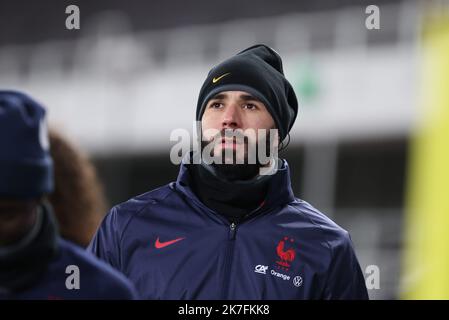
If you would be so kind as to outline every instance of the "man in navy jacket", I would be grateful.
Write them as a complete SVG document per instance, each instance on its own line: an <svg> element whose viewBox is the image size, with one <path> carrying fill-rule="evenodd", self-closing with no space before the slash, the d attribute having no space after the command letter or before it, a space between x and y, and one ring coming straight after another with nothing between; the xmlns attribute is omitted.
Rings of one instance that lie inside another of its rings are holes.
<svg viewBox="0 0 449 320"><path fill-rule="evenodd" d="M44 197L53 191L53 164L49 152L48 138L45 122L45 109L29 97L19 92L0 90L0 299L132 299L138 297L134 287L124 276L91 254L58 236L56 223L50 206Z"/></svg>
<svg viewBox="0 0 449 320"><path fill-rule="evenodd" d="M250 161L250 153L265 146L276 148L287 136L296 118L298 106L293 88L284 76L281 57L272 49L264 45L256 45L241 52L213 68L209 73L200 91L196 114L202 130L201 149L204 158L192 163L197 153L187 154L182 163L177 181L139 196L116 206L106 216L89 247L93 252L129 277L143 298L152 299L368 299L365 281L353 249L349 234L305 201L295 198L291 189L288 163L272 154L267 161ZM275 129L276 136L268 135L267 131Z"/></svg>

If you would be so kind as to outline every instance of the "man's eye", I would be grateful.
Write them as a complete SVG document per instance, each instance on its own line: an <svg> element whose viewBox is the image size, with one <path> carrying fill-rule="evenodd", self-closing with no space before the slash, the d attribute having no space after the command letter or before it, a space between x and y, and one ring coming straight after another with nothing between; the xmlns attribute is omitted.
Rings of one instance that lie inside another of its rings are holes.
<svg viewBox="0 0 449 320"><path fill-rule="evenodd" d="M254 104L246 104L242 107L249 110L253 110L257 109L257 106Z"/></svg>
<svg viewBox="0 0 449 320"><path fill-rule="evenodd" d="M220 103L213 103L208 107L213 108L217 109L215 108L219 108L223 105Z"/></svg>

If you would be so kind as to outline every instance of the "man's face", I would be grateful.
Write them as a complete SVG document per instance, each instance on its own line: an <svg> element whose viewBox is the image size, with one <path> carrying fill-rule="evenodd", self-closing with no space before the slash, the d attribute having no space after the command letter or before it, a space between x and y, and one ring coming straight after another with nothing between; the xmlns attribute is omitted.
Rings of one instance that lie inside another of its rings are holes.
<svg viewBox="0 0 449 320"><path fill-rule="evenodd" d="M213 149L213 154L216 155L232 154L236 161L247 160L248 144L256 144L258 140L258 133L260 129L265 129L268 135L270 129L275 129L275 123L272 117L263 103L253 96L243 91L225 91L216 95L208 101L201 121L202 127L203 139L210 143L214 138L216 143ZM245 139L226 138L224 133L226 129L235 132L255 132L254 136L245 134ZM215 134L217 130L221 132L221 139L217 139ZM227 148L229 152L225 152Z"/></svg>

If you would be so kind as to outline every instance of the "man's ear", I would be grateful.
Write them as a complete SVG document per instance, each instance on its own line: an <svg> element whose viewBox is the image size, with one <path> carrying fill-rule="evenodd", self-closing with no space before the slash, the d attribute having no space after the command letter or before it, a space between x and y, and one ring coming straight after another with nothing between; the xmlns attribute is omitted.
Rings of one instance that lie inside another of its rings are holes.
<svg viewBox="0 0 449 320"><path fill-rule="evenodd" d="M286 149L290 142L290 134L288 133L286 137L283 141L280 141L279 145L279 152L284 151ZM284 141L285 141L287 140L287 141L285 144ZM280 140L280 138L278 139Z"/></svg>

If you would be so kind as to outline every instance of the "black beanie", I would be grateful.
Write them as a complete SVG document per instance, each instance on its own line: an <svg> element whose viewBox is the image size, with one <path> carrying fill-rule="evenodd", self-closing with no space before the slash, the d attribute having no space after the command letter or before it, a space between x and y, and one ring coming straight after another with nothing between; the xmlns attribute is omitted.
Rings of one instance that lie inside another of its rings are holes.
<svg viewBox="0 0 449 320"><path fill-rule="evenodd" d="M49 193L53 191L53 164L50 156L45 114L45 109L39 104L28 96L22 93L14 91L4 91L0 90L0 197L35 198Z"/></svg>
<svg viewBox="0 0 449 320"><path fill-rule="evenodd" d="M208 101L219 92L228 91L244 91L252 95L264 103L273 118L278 129L281 142L285 138L293 125L297 115L298 109L298 105L295 93L291 85L285 77L283 72L282 61L278 53L266 45L259 44L248 48L242 51L211 69L200 91L198 101L196 113L196 120L200 122L206 107Z"/></svg>

